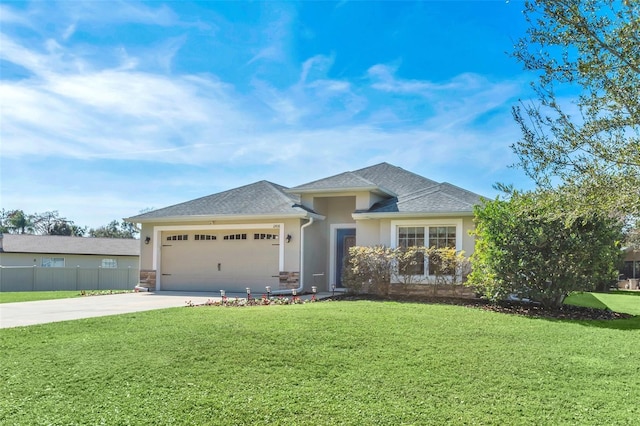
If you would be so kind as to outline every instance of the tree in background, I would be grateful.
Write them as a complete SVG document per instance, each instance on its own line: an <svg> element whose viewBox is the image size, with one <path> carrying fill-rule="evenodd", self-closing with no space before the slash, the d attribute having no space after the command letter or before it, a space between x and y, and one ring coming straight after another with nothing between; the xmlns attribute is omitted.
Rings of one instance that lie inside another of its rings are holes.
<svg viewBox="0 0 640 426"><path fill-rule="evenodd" d="M2 215L3 218L2 223L3 232L22 234L31 234L35 232L35 229L33 221L33 215L26 215L23 210L19 210L5 211L3 208Z"/></svg>
<svg viewBox="0 0 640 426"><path fill-rule="evenodd" d="M86 227L82 228L74 224L74 222L60 216L58 211L49 211L42 213L27 214L22 210L7 210L3 209L0 212L0 233L7 233L23 234L52 235L83 236L86 231Z"/></svg>
<svg viewBox="0 0 640 426"><path fill-rule="evenodd" d="M560 306L566 295L573 291L592 291L596 289L606 289L618 276L617 268L620 264L622 231L619 221L593 213L585 214L568 224L563 220L550 216L546 210L549 205L539 200L546 195L540 192L523 194L512 192L510 199L489 201L475 209L476 235L475 251L472 257L473 269L467 284L475 287L486 296L492 299L502 299L512 294L539 302L546 306Z"/></svg>
<svg viewBox="0 0 640 426"><path fill-rule="evenodd" d="M119 223L115 220L114 220L107 225L94 229L93 228L88 231L89 237L114 238L135 238L136 234L139 232L135 226L135 224L123 221Z"/></svg>
<svg viewBox="0 0 640 426"><path fill-rule="evenodd" d="M61 217L58 211L47 211L43 213L36 213L31 215L34 226L34 232L41 235L52 235L75 236L83 236L86 231L86 227L82 228L74 224L74 222L63 217Z"/></svg>
<svg viewBox="0 0 640 426"><path fill-rule="evenodd" d="M636 0L538 0L525 2L525 15L530 25L526 37L518 41L513 55L529 70L539 73L539 79L532 84L538 96L538 102L514 107L513 114L522 131L522 139L513 146L525 171L543 188L551 188L559 184L555 197L556 208L549 213L568 216L572 220L585 213L604 211L638 216L640 212L640 3Z"/></svg>
<svg viewBox="0 0 640 426"><path fill-rule="evenodd" d="M48 233L48 235L71 236L83 237L87 230L87 227L80 227L76 225L71 221L67 222L55 223L51 228Z"/></svg>

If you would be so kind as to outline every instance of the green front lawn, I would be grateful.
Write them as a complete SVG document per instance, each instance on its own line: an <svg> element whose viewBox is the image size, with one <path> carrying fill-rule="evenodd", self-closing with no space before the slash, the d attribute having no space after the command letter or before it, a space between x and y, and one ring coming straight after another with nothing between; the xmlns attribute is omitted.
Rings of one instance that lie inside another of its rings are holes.
<svg viewBox="0 0 640 426"><path fill-rule="evenodd" d="M634 424L640 416L640 361L640 316L629 320L569 322L519 317L457 306L365 301L243 308L202 307L173 309L0 330L0 424L354 424L581 424Z"/></svg>
<svg viewBox="0 0 640 426"><path fill-rule="evenodd" d="M599 293L581 292L572 294L565 299L565 304L590 307L601 309L608 309L615 312L626 313L634 315L640 315L640 292L633 292L615 291L610 293Z"/></svg>
<svg viewBox="0 0 640 426"><path fill-rule="evenodd" d="M22 292L0 292L0 303L24 302L29 301L50 300L67 298L80 297L81 295L80 291L75 290L73 291L44 291Z"/></svg>
<svg viewBox="0 0 640 426"><path fill-rule="evenodd" d="M130 290L76 290L72 291L44 291L22 292L0 292L0 303L24 302L33 301L48 300L80 297L84 296L103 295L111 294L133 292Z"/></svg>

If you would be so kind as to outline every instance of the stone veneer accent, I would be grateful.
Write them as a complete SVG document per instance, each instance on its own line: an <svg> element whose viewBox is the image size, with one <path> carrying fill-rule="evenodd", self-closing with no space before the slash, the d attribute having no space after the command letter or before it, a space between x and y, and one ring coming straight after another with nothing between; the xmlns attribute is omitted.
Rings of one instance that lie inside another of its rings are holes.
<svg viewBox="0 0 640 426"><path fill-rule="evenodd" d="M139 279L139 286L144 287L149 289L149 291L154 291L156 287L156 270L145 269L141 269Z"/></svg>
<svg viewBox="0 0 640 426"><path fill-rule="evenodd" d="M299 272L280 271L279 278L279 289L284 290L298 288L300 280Z"/></svg>
<svg viewBox="0 0 640 426"><path fill-rule="evenodd" d="M390 288L390 294L395 295L433 297L446 297L470 299L476 299L477 297L475 290L473 288L462 285L447 285L425 284L404 285L402 284L392 284Z"/></svg>

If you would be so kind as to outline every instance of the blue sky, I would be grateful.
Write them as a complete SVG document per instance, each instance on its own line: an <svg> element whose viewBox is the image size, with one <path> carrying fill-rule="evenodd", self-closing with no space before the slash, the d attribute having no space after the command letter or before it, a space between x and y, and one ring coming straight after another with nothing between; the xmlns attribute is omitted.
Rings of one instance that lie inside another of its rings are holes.
<svg viewBox="0 0 640 426"><path fill-rule="evenodd" d="M152 207L159 208L264 179L289 186L386 161L437 181L445 181L490 197L497 195L492 185L499 181L525 190L533 186L520 170L508 167L517 161L509 146L521 136L510 112L519 99L531 99L530 76L507 53L526 28L522 1L358 2L129 2L121 1L1 2L0 7L0 127L1 159L0 207L35 212L53 210L83 226L96 227Z"/></svg>

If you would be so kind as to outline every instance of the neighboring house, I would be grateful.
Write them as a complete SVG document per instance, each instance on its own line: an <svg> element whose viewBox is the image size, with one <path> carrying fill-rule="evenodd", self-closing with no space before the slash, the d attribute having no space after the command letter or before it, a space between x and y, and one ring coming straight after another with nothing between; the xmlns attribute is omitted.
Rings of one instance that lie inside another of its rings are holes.
<svg viewBox="0 0 640 426"><path fill-rule="evenodd" d="M640 279L640 250L636 250L629 248L625 250L623 269L621 272L621 279L618 285L620 288L635 289L639 289Z"/></svg>
<svg viewBox="0 0 640 426"><path fill-rule="evenodd" d="M128 239L94 238L16 234L0 234L0 291L9 291L99 289L132 289L138 282L140 244L138 240Z"/></svg>
<svg viewBox="0 0 640 426"><path fill-rule="evenodd" d="M344 257L350 246L399 245L453 246L469 255L474 252L474 238L468 234L473 227L473 207L482 201L479 195L447 183L438 183L390 164L383 163L289 188L263 181L135 216L125 220L141 224L141 282L155 290L225 291L264 293L267 285L274 291L310 291L312 286L322 291L342 288L341 276Z"/></svg>

